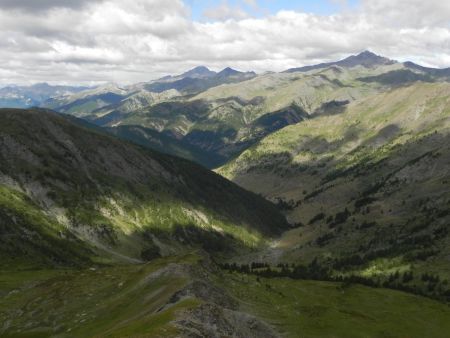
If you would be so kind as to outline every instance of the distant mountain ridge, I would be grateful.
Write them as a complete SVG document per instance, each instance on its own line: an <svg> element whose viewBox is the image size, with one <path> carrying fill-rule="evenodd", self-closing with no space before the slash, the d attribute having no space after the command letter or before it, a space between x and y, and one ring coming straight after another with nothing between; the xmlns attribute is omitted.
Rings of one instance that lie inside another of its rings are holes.
<svg viewBox="0 0 450 338"><path fill-rule="evenodd" d="M177 77L183 78L187 77L196 78L205 78L213 76L217 73L204 66L198 66L188 71L187 71Z"/></svg>
<svg viewBox="0 0 450 338"><path fill-rule="evenodd" d="M366 51L339 61L298 68L283 73L267 73L258 75L253 72L241 72L228 67L218 72L199 66L180 74L130 86L99 95L98 90L84 92L81 100L79 95L73 95L60 101L55 100L46 106L52 109L84 118L97 125L106 128L115 134L143 145L193 160L210 168L220 166L269 134L290 124L295 124L316 114L339 112L345 109L345 105L363 97L420 81L424 82L447 81L446 70L431 69L408 63L400 63ZM296 106L302 113L290 109ZM297 115L293 119L289 111Z"/></svg>
<svg viewBox="0 0 450 338"><path fill-rule="evenodd" d="M206 67L200 66L194 68L179 75L172 76L170 75L153 81L121 87L114 84L107 84L72 95L61 96L49 99L41 103L40 106L80 117L85 117L92 114L99 115L103 115L108 112L116 112L118 111L126 113L167 100L188 95L194 95L215 86L230 83L236 83L250 79L257 75L253 72L241 72L227 68L218 73L210 70Z"/></svg>
<svg viewBox="0 0 450 338"><path fill-rule="evenodd" d="M95 103L97 97L96 88L90 88L82 86L54 86L43 83L27 86L9 86L0 88L0 107L19 107L42 106L59 110L58 108L69 105L74 106L83 106L83 108L73 110L85 115L100 108L118 103L114 100L108 100L99 99L99 104ZM197 94L208 89L219 85L237 83L248 80L258 76L255 72L241 72L228 67L218 72L213 71L204 66L198 66L178 75L169 75L162 78L144 83L123 87L122 99L141 91L152 92L160 94L166 91L175 90L179 92L178 96ZM328 68L334 66L348 68L359 66L369 68L399 64L398 62L366 50L356 55L351 55L338 61L292 68L288 69L283 73L299 73ZM440 69L420 66L412 62L404 62L403 64L406 69L436 77L450 78L450 68ZM67 97L86 90L91 99L78 102ZM71 109L64 107L62 111L70 113ZM111 87L110 84L99 88ZM112 88L112 93L117 94Z"/></svg>
<svg viewBox="0 0 450 338"><path fill-rule="evenodd" d="M234 83L248 80L256 76L256 72L241 72L228 67L219 72L214 72L203 66L199 66L180 75L165 77L162 79L150 82L144 86L146 90L159 93L173 89L186 94L192 94L200 92L219 85L230 83Z"/></svg>
<svg viewBox="0 0 450 338"><path fill-rule="evenodd" d="M89 87L64 86L58 85L54 86L46 83L38 83L30 86L9 86L0 88L0 108L3 107L24 108L39 105L43 102L51 98L56 97L74 94L87 89Z"/></svg>
<svg viewBox="0 0 450 338"><path fill-rule="evenodd" d="M200 65L178 75L172 75L148 82L125 86L108 84L69 95L60 96L48 100L41 106L85 119L119 136L143 145L193 160L210 168L220 166L269 134L286 126L319 114L339 113L345 109L345 105L370 95L419 82L450 81L450 70L423 67L410 62L401 63L368 51L334 62L296 68L280 73L266 73L258 75L253 72L241 72L229 67L217 72ZM290 110L294 106L301 110Z"/></svg>
<svg viewBox="0 0 450 338"><path fill-rule="evenodd" d="M432 76L445 77L450 77L450 67L448 68L437 68L425 67L408 61L403 63L408 69L416 70Z"/></svg>
<svg viewBox="0 0 450 338"><path fill-rule="evenodd" d="M325 68L332 66L338 66L352 68L350 67L361 66L368 68L376 66L385 65L391 65L397 62L378 55L366 50L357 55L352 55L342 60L333 62L323 63L315 65L299 67L286 70L285 72L289 73L296 72L305 72L318 69Z"/></svg>

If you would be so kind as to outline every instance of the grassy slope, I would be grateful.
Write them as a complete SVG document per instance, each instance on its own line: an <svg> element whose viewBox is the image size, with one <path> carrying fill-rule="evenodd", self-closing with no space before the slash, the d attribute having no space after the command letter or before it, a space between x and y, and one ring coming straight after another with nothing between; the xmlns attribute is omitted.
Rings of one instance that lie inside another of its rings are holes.
<svg viewBox="0 0 450 338"><path fill-rule="evenodd" d="M1 110L2 124L0 128L2 186L24 192L41 211L53 222L70 230L71 234L96 247L120 258L124 255L139 258L141 251L158 239L162 254L171 254L186 245L210 246L210 249L226 249L226 244L234 243L239 246L254 247L264 241L264 236L275 233L285 226L283 218L274 207L259 197L245 191L201 167L190 162L153 152L79 126L58 115L40 111ZM44 233L48 226L39 227Z"/></svg>
<svg viewBox="0 0 450 338"><path fill-rule="evenodd" d="M227 293L236 300L240 310L266 320L278 332L286 337L445 337L449 329L450 308L441 303L395 291L353 285L345 286L338 283L303 281L295 281L288 279L261 279L257 281L254 276L224 273L199 266L199 255L191 255L161 259L145 265L120 266L77 270L2 270L0 274L0 336L5 337L47 337L52 335L62 337L168 337L184 335L188 332L203 332L201 319L193 318L197 331L186 331L180 319L186 319L204 304L217 302L218 294L210 294L210 299L192 295L181 298L174 296L184 289L195 276L182 271L198 270L202 280L210 282L225 298ZM249 321L242 315L243 325L254 325L254 320ZM227 322L223 317L220 322L215 322L219 327ZM237 337L246 337L240 331L236 331ZM256 338L262 332L253 331Z"/></svg>
<svg viewBox="0 0 450 338"><path fill-rule="evenodd" d="M19 266L23 267L30 266L44 266L50 264L61 264L78 265L86 263L93 254L92 248L77 239L62 225L44 213L42 209L24 194L0 185L0 232L1 236L0 261L1 266L10 268Z"/></svg>
<svg viewBox="0 0 450 338"><path fill-rule="evenodd" d="M308 281L296 281L288 279L271 279L261 278L259 282L252 276L233 273L228 273L224 279L224 283L233 296L241 300L244 308L248 311L256 314L265 320L286 337L426 337L447 337L450 327L450 308L446 305L424 298L395 291L383 289L375 289L357 285L344 286L339 283Z"/></svg>
<svg viewBox="0 0 450 338"><path fill-rule="evenodd" d="M354 102L343 114L319 117L286 128L268 137L219 170L222 174L248 189L261 193L271 198L281 198L292 207L287 213L292 222L302 222L305 226L286 233L279 245L286 253L285 258L295 261L309 261L317 256L332 260L357 254L362 256L375 255L364 264L353 268L365 275L385 275L398 271L430 271L446 278L450 276L447 260L449 247L448 224L449 196L448 183L450 179L448 170L450 155L448 147L450 128L450 86L446 83L418 83ZM336 214L343 212L347 208L352 216L340 224L335 224ZM318 213L324 213L324 218L308 224Z"/></svg>
<svg viewBox="0 0 450 338"><path fill-rule="evenodd" d="M304 73L278 73L262 75L256 78L241 84L234 84L215 87L192 98L191 101L198 100L214 101L229 97L239 97L245 100L250 100L256 97L265 98L254 114L247 114L246 119L250 120L260 114L276 111L288 106L294 102L310 114L327 102L332 101L353 101L384 90L383 86L376 82L370 83L358 80L371 75L374 76L403 68L398 64L374 68L357 67L349 68L333 67L315 70Z"/></svg>
<svg viewBox="0 0 450 338"><path fill-rule="evenodd" d="M222 159L220 156L212 152L203 151L200 149L182 140L178 140L172 136L166 135L155 130L139 126L127 125L120 125L122 126L104 128L105 130L120 138L124 139L148 148L175 156L190 160L199 163L208 168L215 167L217 163L221 163Z"/></svg>
<svg viewBox="0 0 450 338"><path fill-rule="evenodd" d="M0 320L3 324L0 330L1 337L47 337L51 335L74 337L115 337L132 336L159 337L174 336L178 331L171 321L175 320L175 315L178 311L198 305L200 301L193 298L181 301L162 311L157 311L163 306L170 302L170 298L188 283L187 276L168 275L157 272L171 264L190 266L198 259L194 255L155 261L151 264L137 266L133 265L81 270L10 270L2 271L0 279L0 294L2 295L0 303Z"/></svg>
<svg viewBox="0 0 450 338"><path fill-rule="evenodd" d="M83 118L90 118L101 117L110 113L121 114L126 115L133 111L178 97L195 94L215 86L226 83L233 83L240 82L253 77L253 74L242 74L231 76L198 79L188 78L173 82L172 81L166 82L141 83L123 88L119 88L112 85L100 87L83 91L74 95L60 97L44 102L42 106L48 108L64 113Z"/></svg>

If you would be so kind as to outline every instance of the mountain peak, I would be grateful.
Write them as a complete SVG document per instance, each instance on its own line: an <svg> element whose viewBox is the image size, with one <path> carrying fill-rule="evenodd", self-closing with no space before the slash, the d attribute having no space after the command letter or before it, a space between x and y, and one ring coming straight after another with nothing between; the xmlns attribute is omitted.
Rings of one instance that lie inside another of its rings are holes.
<svg viewBox="0 0 450 338"><path fill-rule="evenodd" d="M35 88L47 88L51 87L48 83L44 82L40 82L42 83L36 83L30 86L30 87Z"/></svg>
<svg viewBox="0 0 450 338"><path fill-rule="evenodd" d="M248 77L252 77L256 76L256 73L254 71L250 71L242 72L229 67L227 67L218 73L218 75L225 76L229 76L240 75Z"/></svg>
<svg viewBox="0 0 450 338"><path fill-rule="evenodd" d="M396 63L396 61L380 56L368 50L366 50L356 55L351 55L346 58L339 61L323 63L315 65L301 67L288 69L286 72L290 73L295 72L304 72L312 70L325 68L333 66L338 66L348 68L359 66L370 68L375 66L388 65Z"/></svg>
<svg viewBox="0 0 450 338"><path fill-rule="evenodd" d="M354 67L360 65L366 67L371 67L381 65L386 65L395 63L395 61L389 59L378 55L368 50L366 50L356 55L352 55L340 61L336 62L337 65L347 67Z"/></svg>
<svg viewBox="0 0 450 338"><path fill-rule="evenodd" d="M194 67L191 71L202 72L210 72L209 68L208 68L205 66L196 66L198 67Z"/></svg>
<svg viewBox="0 0 450 338"><path fill-rule="evenodd" d="M229 67L224 68L221 72L220 70L219 75L225 75L229 76L230 75L234 75L240 73L240 72L236 70Z"/></svg>
<svg viewBox="0 0 450 338"><path fill-rule="evenodd" d="M208 68L204 66L198 66L182 74L180 77L184 78L186 77L199 78L203 78L212 76L216 74L216 73L212 71Z"/></svg>
<svg viewBox="0 0 450 338"><path fill-rule="evenodd" d="M360 53L357 55L355 56L360 57L379 57L378 55L374 53L369 50L364 50L364 51Z"/></svg>

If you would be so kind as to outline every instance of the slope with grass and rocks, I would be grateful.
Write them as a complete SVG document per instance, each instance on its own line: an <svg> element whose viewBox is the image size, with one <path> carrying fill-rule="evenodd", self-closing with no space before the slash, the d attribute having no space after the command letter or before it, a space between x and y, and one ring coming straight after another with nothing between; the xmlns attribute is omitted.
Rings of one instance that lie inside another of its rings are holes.
<svg viewBox="0 0 450 338"><path fill-rule="evenodd" d="M119 115L125 115L130 112L141 108L150 106L168 100L197 94L212 87L221 85L221 84L241 82L252 78L257 75L252 72L242 72L227 68L220 72L215 72L201 66L190 70L182 74L174 76L168 76L153 81L125 86L120 86L111 83L88 89L78 93L62 95L55 95L47 100L40 100L39 105L43 107L55 110L59 112L85 118L94 119L110 114Z"/></svg>
<svg viewBox="0 0 450 338"><path fill-rule="evenodd" d="M0 270L0 334L4 337L60 337L222 337L227 336L241 338L308 337L363 337L367 336L414 337L432 336L445 338L448 331L450 310L447 305L425 298L397 291L373 288L354 284L260 277L242 273L222 271L211 261L206 253L200 251L189 254L160 258L145 264L102 266L96 265L83 269Z"/></svg>
<svg viewBox="0 0 450 338"><path fill-rule="evenodd" d="M102 107L61 115L45 109L0 110L0 331L1 337L90 337L284 337L447 336L450 294L449 245L450 88L447 71L399 63L366 52L332 64L253 77L244 82L215 86L195 95L180 97L177 90L140 93L141 83L123 94L123 110L111 115L117 104L97 101ZM254 194L197 164L147 149L151 148L192 159L210 167L230 161L216 171ZM202 66L187 74L201 82L216 75ZM165 78L162 82L177 84L185 75ZM69 114L85 117L81 121Z"/></svg>
<svg viewBox="0 0 450 338"><path fill-rule="evenodd" d="M0 140L1 238L2 263L9 265L22 260L45 264L80 263L87 260L137 262L188 250L194 247L202 247L211 252L222 253L235 250L255 248L287 227L286 221L274 206L262 198L240 188L219 176L191 162L148 150L120 140L58 114L41 110L18 110L0 109Z"/></svg>
<svg viewBox="0 0 450 338"><path fill-rule="evenodd" d="M386 282L437 297L446 293L450 273L448 261L449 254L450 188L450 150L448 146L450 135L450 86L447 82L429 83L419 81L412 84L398 87L351 103L338 113L318 115L306 121L285 128L267 137L222 168L218 172L249 190L262 194L279 205L297 229L287 232L274 248L254 259L309 264L315 259L337 275L356 275L370 278L382 284ZM401 277L412 272L413 278L406 275L404 284Z"/></svg>
<svg viewBox="0 0 450 338"><path fill-rule="evenodd" d="M78 270L71 269L57 270L8 270L0 276L0 319L2 323L0 330L2 337L32 336L109 337L191 337L197 336L217 337L230 336L246 338L251 337L278 337L277 333L267 324L253 315L242 312L239 302L213 280L221 273L212 264L205 253L193 253L189 254L157 259L150 263L138 265L97 266Z"/></svg>

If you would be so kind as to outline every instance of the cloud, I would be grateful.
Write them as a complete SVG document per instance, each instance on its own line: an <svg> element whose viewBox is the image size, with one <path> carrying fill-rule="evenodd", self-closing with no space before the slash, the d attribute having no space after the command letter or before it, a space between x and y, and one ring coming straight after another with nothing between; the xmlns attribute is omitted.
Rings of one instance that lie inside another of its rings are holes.
<svg viewBox="0 0 450 338"><path fill-rule="evenodd" d="M243 0L244 3L249 6L255 8L259 8L257 0Z"/></svg>
<svg viewBox="0 0 450 338"><path fill-rule="evenodd" d="M333 60L368 48L380 54L402 60L410 59L428 66L450 67L450 3L434 0L423 1L413 0L381 0L377 1L363 0L359 6L328 16L292 11L284 11L256 18L250 16L242 10L245 2L222 3L209 11L210 22L192 22L189 8L180 0L115 0L93 1L38 1L0 0L0 83L50 82L87 83L98 81L134 82L145 81L170 73L176 73L201 64L217 69L229 66L245 70L265 71L270 70L280 71L292 67ZM41 12L37 15L31 10L39 2ZM254 2L247 0L245 6Z"/></svg>
<svg viewBox="0 0 450 338"><path fill-rule="evenodd" d="M37 0L0 0L0 8L5 10L10 9L17 9L31 11L45 11L54 8L80 8L88 4L92 4L94 2L100 2L103 0Z"/></svg>
<svg viewBox="0 0 450 338"><path fill-rule="evenodd" d="M369 20L374 23L379 24L385 24L389 27L413 27L417 28L421 27L438 26L449 26L450 20L450 1L430 0L425 1L417 0L398 0L394 1L388 0L379 0L375 1L367 0L363 0L363 8Z"/></svg>
<svg viewBox="0 0 450 338"><path fill-rule="evenodd" d="M217 6L207 9L203 12L203 16L207 18L215 20L242 19L249 17L249 14L239 6L232 6L225 0L223 0L221 4ZM251 0L250 0L244 1L249 4L255 3Z"/></svg>

